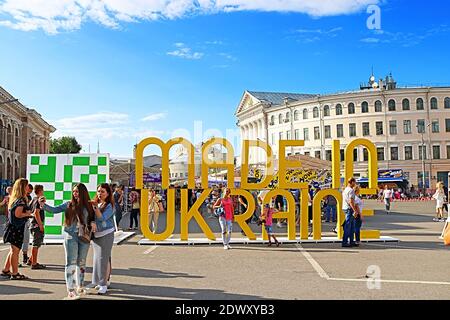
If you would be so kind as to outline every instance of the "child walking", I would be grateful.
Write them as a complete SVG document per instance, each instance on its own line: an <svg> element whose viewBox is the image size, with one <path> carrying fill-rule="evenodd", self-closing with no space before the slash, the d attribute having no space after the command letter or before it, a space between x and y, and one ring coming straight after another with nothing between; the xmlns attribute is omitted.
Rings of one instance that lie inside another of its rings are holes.
<svg viewBox="0 0 450 320"><path fill-rule="evenodd" d="M269 204L266 204L264 208L263 212L261 216L261 221L264 223L265 229L267 233L269 238L269 242L268 247L272 246L271 237L275 242L276 246L279 247L280 244L273 232L272 226L273 224L273 214L277 212L279 212Z"/></svg>

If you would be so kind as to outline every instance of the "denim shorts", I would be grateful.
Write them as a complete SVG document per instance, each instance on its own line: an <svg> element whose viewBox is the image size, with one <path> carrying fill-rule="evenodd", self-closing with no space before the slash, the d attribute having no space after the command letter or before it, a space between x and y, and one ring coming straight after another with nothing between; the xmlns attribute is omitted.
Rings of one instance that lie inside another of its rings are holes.
<svg viewBox="0 0 450 320"><path fill-rule="evenodd" d="M274 233L273 232L272 226L265 226L265 228L266 232L270 235Z"/></svg>

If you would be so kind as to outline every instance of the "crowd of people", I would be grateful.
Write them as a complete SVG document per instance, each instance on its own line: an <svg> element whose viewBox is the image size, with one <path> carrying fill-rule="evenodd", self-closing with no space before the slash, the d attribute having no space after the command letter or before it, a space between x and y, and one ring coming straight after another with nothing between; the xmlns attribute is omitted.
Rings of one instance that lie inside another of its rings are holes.
<svg viewBox="0 0 450 320"><path fill-rule="evenodd" d="M111 258L114 236L122 217L127 201L131 207L129 230L136 230L138 226L138 219L140 212L140 194L138 190L131 189L126 200L124 194L124 187L104 183L98 186L95 198L90 200L89 192L83 183L74 184L71 200L55 207L48 204L44 196L44 187L40 185L31 186L26 179L18 179L12 187L7 188L7 195L0 204L7 206L7 222L3 238L4 242L11 245L0 276L14 280L26 280L30 278L19 272L19 267L27 265L33 270L47 268L44 264L39 263L38 255L45 237L45 211L53 213L64 213L64 226L63 230L65 257L65 279L67 290L67 299L75 300L88 293L105 294L109 288L112 269ZM231 195L231 189L221 185L213 187L207 199L200 207L201 214L213 218L217 218L221 229L223 246L226 251L231 249L230 243L235 215L244 213L248 207L247 198ZM345 215L345 219L342 225L344 232L342 242L342 247L358 247L361 241L360 232L363 221L363 202L360 192L360 187L352 177L342 193L342 209ZM274 196L268 203L263 203L269 190L250 192L258 206L247 222L263 225L269 237L269 246L280 245L273 229L274 213L287 211L287 200L281 195ZM149 189L148 210L151 231L157 234L159 213L167 209L167 192ZM444 210L448 211L444 185L440 181L432 198L436 200L436 216L433 221L444 221ZM337 222L337 200L332 196L326 196L322 202L323 222ZM386 185L379 195L384 201L387 213L391 213L391 203L395 192ZM86 260L91 246L93 253L93 270L91 283L85 287ZM320 189L309 186L308 199L308 221L312 223L312 205L314 197ZM300 224L300 190L290 190L295 200L296 212L296 225ZM191 207L204 191L200 188L188 191L188 206ZM181 188L176 188L176 207L179 211L181 200ZM282 228L288 224L282 219L278 219L277 227ZM31 233L33 239L30 257L28 253ZM19 263L20 250L23 256L22 264Z"/></svg>
<svg viewBox="0 0 450 320"><path fill-rule="evenodd" d="M44 196L44 189L42 185L31 186L26 179L17 179L12 188L7 188L8 196L3 200L3 204L7 204L8 213L6 226L3 237L4 243L10 243L10 249L1 272L1 276L14 280L26 280L30 278L19 272L19 266L30 265L32 270L37 269L45 269L46 266L38 262L38 253L45 235L45 211L53 213L64 213L64 225L63 230L65 258L65 278L68 300L76 300L89 293L106 294L109 285L112 268L111 257L116 227L115 216L119 216L117 202L120 198L120 187L114 192L109 184L103 183L98 186L96 196L91 200L86 186L81 182L73 186L71 200L55 207L48 204ZM93 251L93 265L92 280L90 284L85 287L86 260L91 244ZM31 257L28 257L28 247L30 239L30 232L33 237ZM20 250L23 254L23 265L19 264ZM34 197L31 195L34 189Z"/></svg>

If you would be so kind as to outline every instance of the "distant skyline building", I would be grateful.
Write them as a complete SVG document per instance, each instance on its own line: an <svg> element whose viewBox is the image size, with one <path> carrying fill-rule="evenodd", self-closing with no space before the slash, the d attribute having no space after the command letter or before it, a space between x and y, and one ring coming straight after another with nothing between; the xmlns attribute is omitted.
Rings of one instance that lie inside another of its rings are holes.
<svg viewBox="0 0 450 320"><path fill-rule="evenodd" d="M341 162L344 157L344 148L352 141L358 138L365 138L376 144L379 169L402 169L405 176L413 186L422 186L422 172L425 171L426 185L434 188L437 181L443 181L448 187L448 175L450 168L450 87L398 87L392 74L378 81L372 73L368 82L360 85L360 90L327 95L245 91L235 113L241 133L241 138L266 141L273 149L275 157L279 157L278 146L279 140L305 140L304 147L287 148L285 156L302 154L326 160L331 160L332 140L341 140ZM354 151L355 177L367 177L368 157L366 149L361 147ZM256 164L265 162L263 151L253 148L250 153L250 163Z"/></svg>

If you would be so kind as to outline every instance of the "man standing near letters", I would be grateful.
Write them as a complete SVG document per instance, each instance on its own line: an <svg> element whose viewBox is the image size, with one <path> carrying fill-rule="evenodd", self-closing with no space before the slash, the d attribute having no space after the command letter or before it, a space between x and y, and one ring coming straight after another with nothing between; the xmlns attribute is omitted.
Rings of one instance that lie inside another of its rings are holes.
<svg viewBox="0 0 450 320"><path fill-rule="evenodd" d="M343 225L344 233L342 243L342 247L352 247L357 246L354 241L355 223L355 219L354 215L357 211L355 207L355 195L354 188L356 184L356 180L353 178L349 178L347 186L343 192L343 204L342 208L345 214L345 221Z"/></svg>

